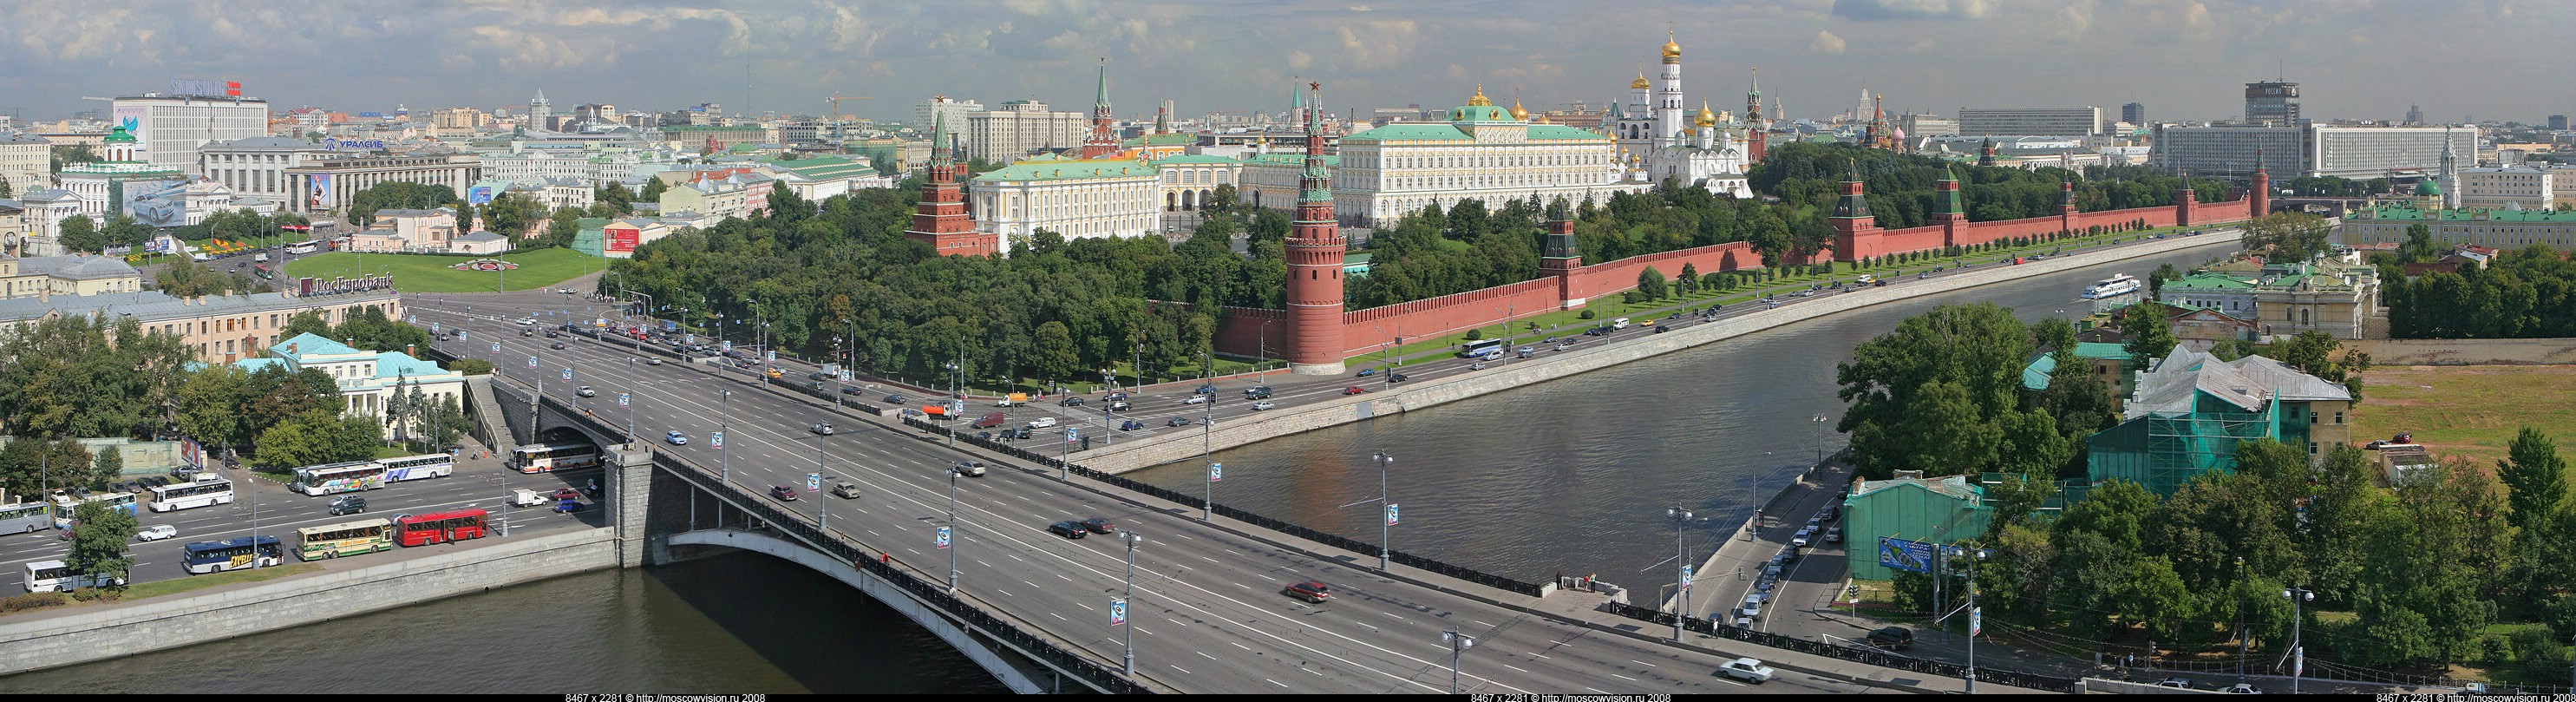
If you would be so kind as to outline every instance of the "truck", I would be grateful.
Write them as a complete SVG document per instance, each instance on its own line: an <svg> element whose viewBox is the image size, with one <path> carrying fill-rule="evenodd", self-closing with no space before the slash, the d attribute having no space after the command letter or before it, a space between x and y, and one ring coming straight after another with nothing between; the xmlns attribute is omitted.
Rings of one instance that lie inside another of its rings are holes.
<svg viewBox="0 0 2576 702"><path fill-rule="evenodd" d="M546 494L527 489L514 489L511 501L512 505L520 507L529 507L544 506L552 502L552 498Z"/></svg>
<svg viewBox="0 0 2576 702"><path fill-rule="evenodd" d="M1004 407L1009 407L1026 405L1029 399L1027 394L1023 393L1011 393L998 401L995 406Z"/></svg>

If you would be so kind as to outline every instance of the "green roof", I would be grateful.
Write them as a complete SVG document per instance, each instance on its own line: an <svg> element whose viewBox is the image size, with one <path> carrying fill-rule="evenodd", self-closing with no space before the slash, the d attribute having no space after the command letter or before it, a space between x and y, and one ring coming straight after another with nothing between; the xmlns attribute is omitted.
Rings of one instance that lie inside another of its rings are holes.
<svg viewBox="0 0 2576 702"><path fill-rule="evenodd" d="M2195 273L2179 279L2169 280L2162 286L2162 290L2250 290L2255 287L2253 282L2236 276L2216 273Z"/></svg>
<svg viewBox="0 0 2576 702"><path fill-rule="evenodd" d="M1511 115L1508 109L1490 105L1470 105L1454 108L1451 114L1452 121L1463 122L1506 122L1517 121Z"/></svg>
<svg viewBox="0 0 2576 702"><path fill-rule="evenodd" d="M2576 211L2559 210L2457 209L2427 211L2410 204L2396 204L2359 210L2355 214L2355 219L2386 219L2461 222L2483 221L2509 223L2576 223Z"/></svg>
<svg viewBox="0 0 2576 702"><path fill-rule="evenodd" d="M975 176L974 181L1037 181L1136 176L1152 176L1157 173L1153 167L1134 160L1109 159L1089 160L1053 158L1034 158Z"/></svg>
<svg viewBox="0 0 2576 702"><path fill-rule="evenodd" d="M1172 134L1159 134L1124 140L1123 144L1133 146L1178 145L1188 145L1196 142L1195 135L1183 133Z"/></svg>
<svg viewBox="0 0 2576 702"><path fill-rule="evenodd" d="M1261 164L1299 166L1303 166L1305 157L1303 153L1270 153L1249 156L1243 161L1247 164ZM1338 166L1338 155L1321 155L1324 165L1333 166Z"/></svg>
<svg viewBox="0 0 2576 702"><path fill-rule="evenodd" d="M2076 356L2093 359L2109 359L2132 360L2133 357L2122 344L2097 342L2079 342L2075 350Z"/></svg>
<svg viewBox="0 0 2576 702"><path fill-rule="evenodd" d="M2055 354L2041 353L2026 365L2022 372L2022 385L2026 390L2039 391L2047 389L2056 366Z"/></svg>
<svg viewBox="0 0 2576 702"><path fill-rule="evenodd" d="M2431 179L2426 179L2418 183L2415 189L2415 194L2422 196L2433 196L2442 194L2442 190L2438 183Z"/></svg>
<svg viewBox="0 0 2576 702"><path fill-rule="evenodd" d="M1581 140L1585 139L1606 141L1610 140L1601 134L1587 130L1563 125L1547 124L1530 125L1527 138L1535 140Z"/></svg>
<svg viewBox="0 0 2576 702"><path fill-rule="evenodd" d="M804 177L819 180L826 180L858 176L872 176L877 174L873 165L833 156L819 156L811 158L791 161L781 160L773 162L774 166L790 171Z"/></svg>
<svg viewBox="0 0 2576 702"><path fill-rule="evenodd" d="M1471 140L1473 136L1452 125L1443 123L1395 123L1363 131L1345 137L1340 141L1347 143L1358 141Z"/></svg>

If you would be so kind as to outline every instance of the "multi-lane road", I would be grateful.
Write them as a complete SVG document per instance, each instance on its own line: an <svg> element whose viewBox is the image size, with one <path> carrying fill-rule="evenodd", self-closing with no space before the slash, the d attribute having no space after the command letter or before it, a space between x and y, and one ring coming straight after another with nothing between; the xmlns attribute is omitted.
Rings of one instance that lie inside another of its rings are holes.
<svg viewBox="0 0 2576 702"><path fill-rule="evenodd" d="M1609 634L1519 610L1385 578L1350 557L1320 558L1198 522L1196 512L1161 511L1060 481L1052 471L1000 464L984 478L951 479L946 469L972 457L880 420L843 414L803 396L753 384L737 369L717 376L709 364L628 365L634 350L585 337L522 337L514 319L579 301L550 293L508 293L408 308L422 321L471 330L466 342L442 342L453 352L490 359L516 377L528 378L527 357L536 357L547 395L590 409L612 426L626 423L617 397L628 396L639 440L731 477L746 493L764 495L776 484L793 487L800 499L761 498L815 518L934 582L947 579L953 552L961 595L1059 638L1114 666L1123 659L1125 631L1109 622L1109 602L1124 591L1126 545L1106 534L1073 541L1045 531L1050 522L1101 515L1144 539L1135 552L1133 631L1138 674L1171 689L1198 692L1444 692L1450 688L1449 647L1441 635L1454 628L1477 641L1464 658L1463 687L1477 692L1744 692L1748 688L1714 674L1723 656ZM1786 671L1763 690L1855 692L1871 688ZM1336 594L1320 606L1286 596L1283 587L1308 579L1327 582ZM860 487L856 500L804 491L808 473ZM936 548L934 530L947 522L952 479L956 489L955 549ZM660 442L664 432L677 430L691 439L684 447ZM726 449L714 448L708 435L721 429L729 435ZM831 437L808 431L818 421L837 425ZM573 395L583 384L595 388L594 398Z"/></svg>

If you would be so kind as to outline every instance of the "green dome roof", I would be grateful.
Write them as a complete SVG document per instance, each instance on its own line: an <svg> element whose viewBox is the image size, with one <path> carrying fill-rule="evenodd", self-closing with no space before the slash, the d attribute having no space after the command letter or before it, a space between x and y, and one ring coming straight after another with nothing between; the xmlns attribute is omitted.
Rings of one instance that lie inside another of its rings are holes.
<svg viewBox="0 0 2576 702"><path fill-rule="evenodd" d="M2426 179L2418 183L2415 190L2415 194L2419 196L2437 196L2443 194L2440 186L2434 179Z"/></svg>
<svg viewBox="0 0 2576 702"><path fill-rule="evenodd" d="M137 141L135 137L131 135L125 127L120 125L112 129L111 133L101 140L106 143L133 143Z"/></svg>

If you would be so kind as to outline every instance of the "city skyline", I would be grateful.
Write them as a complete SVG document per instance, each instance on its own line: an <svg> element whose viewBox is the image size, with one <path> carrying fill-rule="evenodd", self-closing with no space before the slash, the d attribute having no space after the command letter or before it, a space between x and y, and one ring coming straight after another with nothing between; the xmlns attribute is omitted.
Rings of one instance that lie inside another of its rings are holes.
<svg viewBox="0 0 2576 702"><path fill-rule="evenodd" d="M277 109L309 105L349 112L516 106L546 88L560 113L587 101L653 111L712 101L732 112L830 113L826 95L872 95L849 112L883 120L908 119L915 103L939 93L985 103L1032 98L1069 111L1087 107L1098 57L1110 59L1109 92L1121 118L1148 117L1163 98L1179 104L1178 116L1284 110L1295 76L1323 81L1328 110L1460 104L1479 82L1499 101L1517 98L1542 111L1580 100L1598 108L1653 62L1668 22L1678 35L1691 96L1737 110L1752 66L1762 67L1764 95L1782 99L1789 118L1823 118L1856 103L1862 87L1886 96L1886 110L1954 114L1960 107L2145 103L2154 118L2229 119L2241 110L2241 84L2281 77L2304 84L2308 115L2321 118L2396 119L2421 104L2428 120L2494 119L2532 122L2570 110L2553 103L2549 68L2576 58L2576 46L2545 35L2576 17L2576 6L2508 2L2395 6L2167 1L2046 3L2005 0L1835 0L1716 3L1595 13L1578 6L1510 2L1376 2L1294 7L1273 4L1010 0L922 5L767 4L731 8L488 2L422 5L420 13L381 15L333 5L249 12L150 2L79 8L29 3L12 12L32 36L61 41L9 43L0 53L21 84L12 107L31 120L104 107L80 98L161 91L171 78L233 79ZM2513 46L2526 60L2468 64L2468 51ZM2493 78L2472 83L2451 77L2471 64Z"/></svg>

